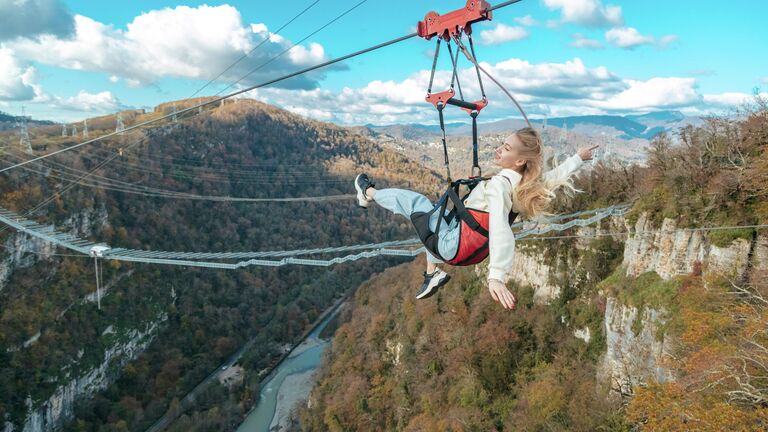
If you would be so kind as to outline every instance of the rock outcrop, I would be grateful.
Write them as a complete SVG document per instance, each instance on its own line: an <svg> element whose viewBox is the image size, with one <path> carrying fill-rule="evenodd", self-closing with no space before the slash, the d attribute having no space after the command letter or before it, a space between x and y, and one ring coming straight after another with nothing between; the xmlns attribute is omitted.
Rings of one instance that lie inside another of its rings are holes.
<svg viewBox="0 0 768 432"><path fill-rule="evenodd" d="M737 239L725 247L714 246L707 238L705 232L678 229L674 220L665 218L660 228L654 227L646 214L642 214L633 227L627 226L630 233L625 244L624 263L628 276L636 276L647 271L654 271L665 279L680 275L688 274L693 271L696 261L704 265L704 272L725 274L741 281L747 270L753 243L745 239Z"/></svg>
<svg viewBox="0 0 768 432"><path fill-rule="evenodd" d="M30 411L21 430L25 432L38 432L59 430L63 423L73 418L75 402L81 399L90 397L95 393L106 388L116 377L115 371L121 370L125 364L139 356L149 345L154 339L167 316L163 314L156 321L148 323L143 329L134 329L127 332L127 341L116 344L104 352L103 360L99 365L85 373L56 388L53 395L36 408L29 400ZM6 423L6 432L10 432L14 430L10 425Z"/></svg>
<svg viewBox="0 0 768 432"><path fill-rule="evenodd" d="M675 379L672 373L663 366L664 359L669 355L673 342L657 329L664 319L665 310L658 311L652 308L638 308L622 304L614 297L607 297L604 321L604 329L606 333L606 350L597 373L600 381L609 384L612 391L625 395L631 394L631 387L652 377L660 383Z"/></svg>

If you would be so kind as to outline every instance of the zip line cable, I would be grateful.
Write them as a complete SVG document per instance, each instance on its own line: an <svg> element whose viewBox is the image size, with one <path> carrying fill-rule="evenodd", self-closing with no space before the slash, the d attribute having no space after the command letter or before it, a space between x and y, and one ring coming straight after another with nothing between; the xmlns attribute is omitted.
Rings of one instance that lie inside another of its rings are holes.
<svg viewBox="0 0 768 432"><path fill-rule="evenodd" d="M216 76L193 93L189 98L194 97L239 63L239 62L249 56L264 44L271 39L273 35L278 35L280 31L289 25L294 21L300 17L306 12L317 4L321 0L316 0L275 31L270 33L267 29L267 36L252 49L247 53L243 55Z"/></svg>
<svg viewBox="0 0 768 432"><path fill-rule="evenodd" d="M60 196L79 184L83 180L88 176L104 166L110 162L110 160L106 160L78 179L72 180L70 184L53 193L51 196L39 203L33 208L27 211L25 217L30 217L39 210L56 198ZM9 225L0 228L0 233L4 232L11 226ZM138 144L138 141L128 146L130 148ZM115 153L115 158L120 153Z"/></svg>
<svg viewBox="0 0 768 432"><path fill-rule="evenodd" d="M366 53L390 46L417 36L416 32L357 51L319 64L302 69L262 83L247 87L223 96L215 97L211 100L185 108L176 112L168 114L127 127L120 132L115 131L57 151L28 160L24 162L8 167L0 169L0 173L2 173L21 166L90 144L100 141L106 138L151 124L159 121L177 116L202 107L216 103L253 90L271 85L306 73L332 65ZM496 10L521 1L522 0L510 0L490 8L491 11Z"/></svg>
<svg viewBox="0 0 768 432"><path fill-rule="evenodd" d="M253 69L233 83L229 84L229 85L215 94L218 95L240 83L241 81L270 63L281 57L286 53L312 36L326 28L367 1L368 0L361 0L361 1L333 19L292 45L263 63Z"/></svg>
<svg viewBox="0 0 768 432"><path fill-rule="evenodd" d="M267 37L258 43L255 47L231 64L216 76L193 93L188 99L191 99L208 86L213 83L225 73L244 59L249 56L270 39L273 35L277 35L286 27L301 16L306 12L317 4L321 0L316 0L275 31L270 33L267 29Z"/></svg>
<svg viewBox="0 0 768 432"><path fill-rule="evenodd" d="M264 202L319 202L345 200L354 198L354 194L344 194L309 197L254 198L212 195L202 195L191 193L170 191L144 186L140 186L126 182L120 182L125 185L119 185L89 182L83 181L87 177L102 177L100 176L95 176L91 173L86 173L79 178L72 180L72 177L52 174L25 166L24 170L42 175L67 181L73 181L71 186L79 185L113 191L134 194L151 197L174 199L200 200L204 201L225 202L259 203ZM56 197L52 197L40 204L45 205ZM108 161L96 167L95 170L102 168ZM58 195L63 192L58 192L54 195Z"/></svg>

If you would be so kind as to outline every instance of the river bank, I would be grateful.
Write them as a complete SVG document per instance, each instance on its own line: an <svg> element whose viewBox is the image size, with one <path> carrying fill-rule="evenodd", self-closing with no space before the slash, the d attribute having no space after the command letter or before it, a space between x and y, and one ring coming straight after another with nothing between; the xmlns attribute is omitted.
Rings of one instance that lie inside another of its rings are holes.
<svg viewBox="0 0 768 432"><path fill-rule="evenodd" d="M314 386L314 372L319 367L323 352L331 341L322 339L318 336L337 314L347 297L340 299L321 316L302 341L285 354L260 383L260 392L258 401L238 428L237 432L261 432L286 430L289 426L288 422L290 413L299 401L306 399Z"/></svg>

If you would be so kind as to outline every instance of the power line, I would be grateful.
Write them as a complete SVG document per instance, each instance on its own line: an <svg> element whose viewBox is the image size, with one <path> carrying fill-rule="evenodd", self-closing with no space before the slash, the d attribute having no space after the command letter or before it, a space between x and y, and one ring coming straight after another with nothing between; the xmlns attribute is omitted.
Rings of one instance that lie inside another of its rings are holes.
<svg viewBox="0 0 768 432"><path fill-rule="evenodd" d="M334 18L333 19L311 33L273 57L253 69L236 81L218 92L217 91L217 96L228 89L233 87L240 82L258 70L284 55L286 53L312 36L326 28L367 1L368 0L361 0L361 1Z"/></svg>
<svg viewBox="0 0 768 432"><path fill-rule="evenodd" d="M326 67L345 60L370 52L398 43L411 38L417 36L416 32L413 33L364 49L291 73L282 76L262 83L245 88L223 96L217 97L209 101L198 104L181 110L176 113L169 114L153 119L149 120L127 127L122 131L117 131L103 135L99 137L44 155L32 159L6 168L0 169L0 174L26 164L43 159L96 142L123 132L139 128L172 117L176 114L182 114L202 107L220 102L224 100L253 90L271 85L309 72ZM492 11L499 9L521 1L522 0L510 0L489 8Z"/></svg>
<svg viewBox="0 0 768 432"><path fill-rule="evenodd" d="M247 53L243 55L216 76L193 93L189 98L191 98L195 96L227 72L241 61L249 56L265 43L271 39L272 35L277 35L282 30L293 22L318 3L321 0L316 0L275 31L270 33L267 29L267 36L261 41L251 50Z"/></svg>
<svg viewBox="0 0 768 432"><path fill-rule="evenodd" d="M105 178L100 176L93 176L92 172L87 172L73 181L71 176L64 176L47 173L26 166L21 169L50 177L74 182L66 190L74 186L79 185L113 191L152 197L220 202L263 203L271 202L275 203L284 202L320 202L346 200L354 198L353 194L345 194L305 197L291 197L257 198L210 195L201 195L192 193L171 191L119 181L123 186L106 183L85 182L85 178L90 177ZM65 191L55 193L40 205L44 205ZM92 170L98 170L110 162L107 160ZM316 182L310 182L306 184L324 184Z"/></svg>
<svg viewBox="0 0 768 432"><path fill-rule="evenodd" d="M265 82L236 91L227 95L221 96L205 102L185 108L175 113L177 115L183 114L208 105L214 104L233 97L256 89L274 84L339 62L409 39L418 34L414 33L379 44L341 57L318 64ZM40 160L96 142L115 135L135 129L166 119L173 117L173 113L149 120L130 126L126 127L121 131L116 131L45 155L40 156L12 166L0 169L0 173Z"/></svg>
<svg viewBox="0 0 768 432"><path fill-rule="evenodd" d="M401 42L417 35L414 31L412 34L388 41L320 64L313 66L252 86L237 91L191 107L185 108L177 112L177 114L182 114L204 106L210 105L221 101L259 88L268 86L290 78L322 68L381 48ZM0 169L0 173L40 160L96 142L112 136L148 125L152 123L172 117L174 114L168 114L157 118L149 120L127 127L121 132L116 131L48 154L34 158L24 162L6 168Z"/></svg>

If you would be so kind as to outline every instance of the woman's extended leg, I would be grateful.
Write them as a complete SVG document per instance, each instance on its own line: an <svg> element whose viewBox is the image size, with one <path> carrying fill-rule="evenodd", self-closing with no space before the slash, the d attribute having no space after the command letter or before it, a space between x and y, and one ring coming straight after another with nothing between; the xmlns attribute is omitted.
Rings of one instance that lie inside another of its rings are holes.
<svg viewBox="0 0 768 432"><path fill-rule="evenodd" d="M421 194L413 191L392 188L377 190L373 187L368 187L365 192L366 196L371 199L384 208L410 219L411 215L415 212L428 212L432 210L434 205L428 198ZM436 293L439 287L447 283L450 278L448 274L437 268L437 264L443 262L427 251L427 258L426 271L424 275L425 280L416 296L419 299L427 298ZM433 230L436 223L431 223ZM434 213L434 218L436 221L437 213Z"/></svg>
<svg viewBox="0 0 768 432"><path fill-rule="evenodd" d="M433 208L433 204L428 198L421 194L410 190L391 188L378 190L373 187L366 189L366 195L382 207L407 218L411 217L412 213L417 212L430 212Z"/></svg>

